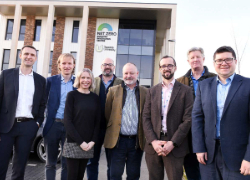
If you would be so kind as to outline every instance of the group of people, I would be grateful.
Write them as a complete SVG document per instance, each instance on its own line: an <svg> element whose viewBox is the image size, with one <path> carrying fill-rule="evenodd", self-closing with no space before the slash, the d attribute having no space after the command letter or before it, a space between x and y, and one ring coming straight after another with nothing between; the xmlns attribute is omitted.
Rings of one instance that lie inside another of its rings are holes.
<svg viewBox="0 0 250 180"><path fill-rule="evenodd" d="M88 180L97 180L101 150L104 144L107 163L107 180L121 180L126 165L127 180L140 180L141 163L144 150L150 180L164 180L164 170L169 180L181 180L183 175L183 165L185 170L188 180L250 180L250 79L246 78L235 73L237 61L234 50L228 46L222 46L215 51L213 58L214 67L217 74L211 73L204 64L205 57L203 49L195 47L188 51L187 56L191 69L182 77L175 79L174 75L177 68L177 62L173 57L166 55L159 62L159 71L162 76L162 82L148 89L140 85L138 80L139 72L135 64L129 62L123 66L123 81L114 75L115 68L114 61L108 57L103 60L101 66L102 74L95 78L90 69L84 68L74 76L75 60L71 54L65 53L60 55L57 62L59 74L46 79L31 69L37 58L36 49L32 46L24 46L20 51L21 67L2 71L0 78L0 180L5 180L10 158L13 150L12 171L11 180L23 180L30 149L38 129L44 122L43 134L46 153L45 180L55 180L59 144L62 148L61 169L61 180L82 180L86 169Z"/></svg>

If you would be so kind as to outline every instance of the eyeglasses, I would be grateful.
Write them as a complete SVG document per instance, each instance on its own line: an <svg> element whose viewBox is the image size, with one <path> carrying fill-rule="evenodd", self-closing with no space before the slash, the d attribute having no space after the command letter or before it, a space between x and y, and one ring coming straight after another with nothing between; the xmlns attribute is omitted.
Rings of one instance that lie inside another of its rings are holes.
<svg viewBox="0 0 250 180"><path fill-rule="evenodd" d="M226 64L231 64L233 62L234 58L225 58L227 59L222 60L224 59L218 59L213 61L218 65L224 64L223 63L224 60Z"/></svg>
<svg viewBox="0 0 250 180"><path fill-rule="evenodd" d="M169 64L167 65L163 65L159 67L162 69L173 69L174 66L175 68L175 65Z"/></svg>
<svg viewBox="0 0 250 180"><path fill-rule="evenodd" d="M110 67L115 66L111 63L107 64L108 63L105 63L101 65L105 67L108 66Z"/></svg>

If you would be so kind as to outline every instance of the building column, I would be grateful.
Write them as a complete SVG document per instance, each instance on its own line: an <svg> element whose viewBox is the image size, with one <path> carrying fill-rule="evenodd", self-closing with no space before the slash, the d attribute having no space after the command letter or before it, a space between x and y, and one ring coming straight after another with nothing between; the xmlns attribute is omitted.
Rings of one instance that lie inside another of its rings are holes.
<svg viewBox="0 0 250 180"><path fill-rule="evenodd" d="M85 63L84 67L87 68L91 69L92 71L93 65L93 61L95 45L95 40L96 24L96 17L90 17L88 20L88 24L87 37L86 52L85 59Z"/></svg>
<svg viewBox="0 0 250 180"><path fill-rule="evenodd" d="M170 33L170 29L166 29L166 39L165 37L166 44L166 48L165 46L166 50L165 48L166 55L169 55L169 42L170 44L169 39Z"/></svg>
<svg viewBox="0 0 250 180"><path fill-rule="evenodd" d="M87 39L88 20L89 16L89 8L88 6L84 6L83 10L83 14L82 21L80 29L81 34L80 39L80 43L79 47L80 45L79 52L79 59L76 63L76 71L75 71L76 73L84 68L85 62L86 47Z"/></svg>
<svg viewBox="0 0 250 180"><path fill-rule="evenodd" d="M50 54L51 45L52 33L53 28L54 16L55 9L54 5L51 5L50 3L49 7L47 20L46 29L47 30L46 33L45 39L43 47L45 48L44 51L44 58L41 65L43 67L41 75L45 77L45 79L48 75L49 68Z"/></svg>
<svg viewBox="0 0 250 180"><path fill-rule="evenodd" d="M9 67L7 68L15 68L16 62L17 48L19 35L20 27L20 22L22 10L22 6L19 4L18 3L15 7L15 11L14 22L12 35L11 46L10 54Z"/></svg>
<svg viewBox="0 0 250 180"><path fill-rule="evenodd" d="M24 45L28 45L32 46L33 44L34 37L35 25L35 16L27 16L26 21L26 27L25 32Z"/></svg>
<svg viewBox="0 0 250 180"><path fill-rule="evenodd" d="M173 7L171 15L171 28L169 40L172 40L169 43L169 54L170 56L175 57L175 47L176 41L175 37L176 31L176 7Z"/></svg>
<svg viewBox="0 0 250 180"><path fill-rule="evenodd" d="M56 24L55 37L54 42L53 57L52 61L51 76L58 74L58 67L57 63L58 57L62 54L63 48L64 33L65 23L65 17L57 17L56 20Z"/></svg>

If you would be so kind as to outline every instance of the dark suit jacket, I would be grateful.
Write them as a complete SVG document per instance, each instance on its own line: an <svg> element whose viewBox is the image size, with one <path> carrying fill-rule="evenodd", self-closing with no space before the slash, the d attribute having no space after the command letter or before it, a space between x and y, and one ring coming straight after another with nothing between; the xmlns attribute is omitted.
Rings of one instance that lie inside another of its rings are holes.
<svg viewBox="0 0 250 180"><path fill-rule="evenodd" d="M45 136L48 132L52 126L54 122L58 108L59 108L61 95L61 74L60 74L50 77L47 78L47 83L46 92L47 102L46 117L46 121L45 125L43 129L43 136ZM74 85L75 76L73 79L73 83ZM73 90L77 89L73 87Z"/></svg>
<svg viewBox="0 0 250 180"><path fill-rule="evenodd" d="M11 129L13 125L14 124L16 111L17 103L19 88L19 68L15 68L11 69L3 70L0 77L0 133L8 133ZM38 74L34 72L33 73L35 89L33 100L32 114L36 122L37 122L41 125L44 119L44 113L46 100L45 91L46 86L46 82L45 78Z"/></svg>
<svg viewBox="0 0 250 180"><path fill-rule="evenodd" d="M225 103L220 125L221 151L224 160L229 169L236 171L240 169L242 160L244 159L250 162L250 135L249 137L250 129L250 80L239 75L235 75L228 93ZM216 77L213 77L200 82L197 91L192 114L192 125L193 147L194 152L208 152L208 164L212 162L214 158L215 147L217 108L217 84Z"/></svg>
<svg viewBox="0 0 250 180"><path fill-rule="evenodd" d="M107 122L107 127L104 142L104 147L106 148L110 148L110 149L115 147L119 138L121 126L122 113L123 105L123 89L122 84L116 86L110 87L107 96L105 108L105 115ZM146 88L142 86L139 86L139 105L140 109L138 109L139 113L138 128L138 135L137 133L140 148L143 150L144 148L145 139L142 126L142 112L144 105L147 92Z"/></svg>
<svg viewBox="0 0 250 180"><path fill-rule="evenodd" d="M175 147L172 152L175 157L183 157L189 152L187 135L190 129L191 123L191 114L193 103L193 97L191 88L176 81L175 82L170 100L168 108L167 119L167 134L168 139L172 141L178 145L178 147ZM161 117L162 107L162 83L157 84L159 85L154 86L149 90L144 107L143 116L143 126L145 137L146 137L145 152L149 154L154 154L155 151L150 143L154 140L160 140L160 134L162 127L161 123L162 123Z"/></svg>

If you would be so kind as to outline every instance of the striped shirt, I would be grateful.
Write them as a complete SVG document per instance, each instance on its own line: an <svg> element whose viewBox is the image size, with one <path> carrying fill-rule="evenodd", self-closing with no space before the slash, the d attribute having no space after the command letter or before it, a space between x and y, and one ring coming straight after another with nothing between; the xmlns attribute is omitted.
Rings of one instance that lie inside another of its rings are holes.
<svg viewBox="0 0 250 180"><path fill-rule="evenodd" d="M136 86L131 90L129 87L125 86L127 94L124 106L122 111L121 128L121 132L119 132L123 135L135 135L137 134L138 124L138 108L136 100L135 90L137 86Z"/></svg>

